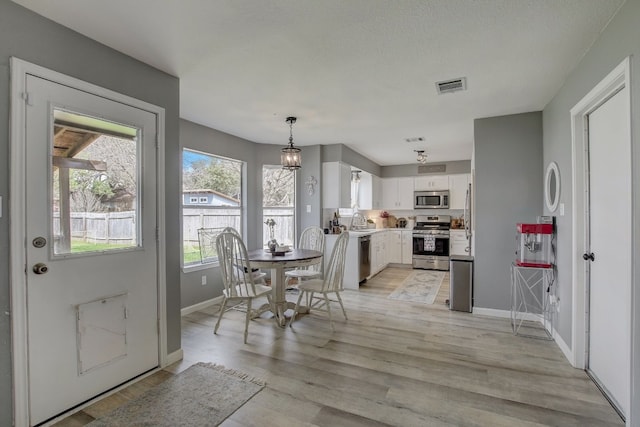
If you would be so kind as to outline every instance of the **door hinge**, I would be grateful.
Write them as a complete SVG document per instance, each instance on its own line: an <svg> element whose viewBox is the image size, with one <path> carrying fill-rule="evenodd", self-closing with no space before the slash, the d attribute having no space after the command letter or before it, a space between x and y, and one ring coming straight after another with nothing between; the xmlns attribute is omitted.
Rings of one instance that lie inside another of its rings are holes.
<svg viewBox="0 0 640 427"><path fill-rule="evenodd" d="M27 105L29 106L33 106L33 99L32 95L28 92L23 92L22 95L22 97Z"/></svg>
<svg viewBox="0 0 640 427"><path fill-rule="evenodd" d="M159 227L156 227L155 230L155 237L156 241L159 241Z"/></svg>

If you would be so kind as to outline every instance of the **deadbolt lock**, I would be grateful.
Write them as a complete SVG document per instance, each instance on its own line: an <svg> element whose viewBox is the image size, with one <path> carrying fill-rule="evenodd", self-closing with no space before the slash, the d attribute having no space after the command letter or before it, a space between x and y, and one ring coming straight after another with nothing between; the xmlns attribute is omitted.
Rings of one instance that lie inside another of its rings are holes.
<svg viewBox="0 0 640 427"><path fill-rule="evenodd" d="M42 263L38 263L33 266L33 270L35 274L44 274L48 272L48 267L46 264Z"/></svg>
<svg viewBox="0 0 640 427"><path fill-rule="evenodd" d="M33 246L37 248L41 248L45 246L47 242L45 238L43 237L35 237L32 242Z"/></svg>

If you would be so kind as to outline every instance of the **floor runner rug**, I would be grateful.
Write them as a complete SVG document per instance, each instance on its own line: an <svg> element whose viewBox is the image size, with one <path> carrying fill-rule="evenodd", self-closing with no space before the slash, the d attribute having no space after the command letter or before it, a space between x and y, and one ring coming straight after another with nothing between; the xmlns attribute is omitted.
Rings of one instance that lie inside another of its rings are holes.
<svg viewBox="0 0 640 427"><path fill-rule="evenodd" d="M444 279L445 273L441 271L427 270L414 270L400 285L399 287L390 294L388 298L398 300L429 304L433 304Z"/></svg>
<svg viewBox="0 0 640 427"><path fill-rule="evenodd" d="M197 363L109 413L89 424L92 427L173 426L217 426L266 386L262 381L250 378L245 374L213 364Z"/></svg>

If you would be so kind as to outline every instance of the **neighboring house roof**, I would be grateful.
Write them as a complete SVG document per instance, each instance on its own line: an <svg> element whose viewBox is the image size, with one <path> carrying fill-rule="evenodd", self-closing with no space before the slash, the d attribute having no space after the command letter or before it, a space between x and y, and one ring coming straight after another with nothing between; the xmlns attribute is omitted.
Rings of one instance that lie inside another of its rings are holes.
<svg viewBox="0 0 640 427"><path fill-rule="evenodd" d="M187 195L202 194L211 194L215 196L219 199L222 199L228 201L234 205L239 205L240 201L237 199L224 194L215 190L209 189L192 189L190 190L183 190L183 194Z"/></svg>

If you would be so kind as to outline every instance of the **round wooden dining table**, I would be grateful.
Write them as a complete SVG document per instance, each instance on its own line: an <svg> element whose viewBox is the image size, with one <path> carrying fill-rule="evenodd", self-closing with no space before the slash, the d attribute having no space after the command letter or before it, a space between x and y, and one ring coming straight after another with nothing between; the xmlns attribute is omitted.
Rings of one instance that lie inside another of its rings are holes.
<svg viewBox="0 0 640 427"><path fill-rule="evenodd" d="M295 309L295 303L286 301L285 288L285 270L294 268L298 268L317 264L321 262L323 253L319 251L304 249L293 249L283 254L273 254L263 249L257 249L248 252L249 261L252 267L267 269L271 269L271 282L274 307L274 318L277 324L283 328L286 324L285 312L289 309Z"/></svg>

